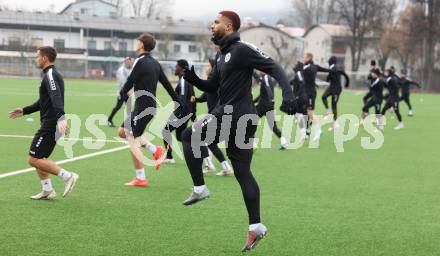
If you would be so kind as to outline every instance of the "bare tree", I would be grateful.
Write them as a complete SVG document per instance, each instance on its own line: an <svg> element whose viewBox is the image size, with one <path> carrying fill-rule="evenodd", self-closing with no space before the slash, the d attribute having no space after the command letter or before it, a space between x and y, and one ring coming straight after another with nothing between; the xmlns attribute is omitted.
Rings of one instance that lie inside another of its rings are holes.
<svg viewBox="0 0 440 256"><path fill-rule="evenodd" d="M119 16L123 16L124 12L125 14L125 10L124 1L122 0L108 0L107 2L117 7L117 15Z"/></svg>
<svg viewBox="0 0 440 256"><path fill-rule="evenodd" d="M378 54L379 58L378 59L378 63L382 70L385 70L386 66L386 64L388 60L396 46L396 33L397 35L396 26L392 25L386 29L383 33L378 44L377 45L376 50Z"/></svg>
<svg viewBox="0 0 440 256"><path fill-rule="evenodd" d="M291 17L296 17L301 19L297 21L300 22L304 28L308 28L315 24L327 23L331 23L335 22L333 13L334 13L335 0L291 0L291 3L294 10Z"/></svg>
<svg viewBox="0 0 440 256"><path fill-rule="evenodd" d="M425 84L430 85L434 82L433 77L435 58L435 47L437 43L440 39L440 2L437 0L414 0L414 2L421 4L425 12L425 19L427 28L426 33L424 38L425 42L424 55L423 80Z"/></svg>
<svg viewBox="0 0 440 256"><path fill-rule="evenodd" d="M211 57L210 54L213 48L213 44L209 35L196 35L194 41L199 43L197 51L199 59L199 61L204 61L208 60L209 57Z"/></svg>
<svg viewBox="0 0 440 256"><path fill-rule="evenodd" d="M394 34L396 47L395 47L394 51L398 56L400 60L401 64L404 69L408 69L410 62L414 63L420 60L422 55L423 41L424 31L426 31L426 24L423 18L424 16L424 12L421 6L409 4L400 14L397 22L397 26Z"/></svg>
<svg viewBox="0 0 440 256"><path fill-rule="evenodd" d="M0 0L0 11L5 11L9 10L9 9L8 5L3 2L5 1Z"/></svg>
<svg viewBox="0 0 440 256"><path fill-rule="evenodd" d="M335 9L339 19L342 23L347 24L351 32L351 36L349 43L351 53L352 71L358 71L361 59L361 54L368 43L367 36L372 37L380 37L376 34L382 30L388 13L394 11L395 5L395 0L336 0L335 5Z"/></svg>
<svg viewBox="0 0 440 256"><path fill-rule="evenodd" d="M297 50L296 48L292 51L294 52L289 52L285 51L290 48L289 47L288 42L281 36L276 37L272 36L268 36L268 41L269 39L270 44L275 51L276 52L276 56L272 56L274 60L282 66L284 70L288 70L288 68L292 63L295 59L291 57L297 55Z"/></svg>
<svg viewBox="0 0 440 256"><path fill-rule="evenodd" d="M145 17L149 19L155 19L163 17L169 14L169 8L174 4L174 0L123 0L120 4L121 8L125 2L125 1L129 1L127 3L131 10L131 14L136 17Z"/></svg>
<svg viewBox="0 0 440 256"><path fill-rule="evenodd" d="M171 43L174 38L173 34L167 33L162 33L158 45L158 51L160 54L162 60L168 60L170 56L170 53Z"/></svg>
<svg viewBox="0 0 440 256"><path fill-rule="evenodd" d="M397 14L394 10L395 6L395 2L390 2L389 5L383 5L387 9L381 14L383 15L381 18L382 22L378 23L378 27L374 28L375 30L372 32L379 37L379 41L376 45L376 50L379 56L378 61L380 67L385 71L386 64L388 60L396 46L397 42L396 43L397 35L397 25L396 18Z"/></svg>

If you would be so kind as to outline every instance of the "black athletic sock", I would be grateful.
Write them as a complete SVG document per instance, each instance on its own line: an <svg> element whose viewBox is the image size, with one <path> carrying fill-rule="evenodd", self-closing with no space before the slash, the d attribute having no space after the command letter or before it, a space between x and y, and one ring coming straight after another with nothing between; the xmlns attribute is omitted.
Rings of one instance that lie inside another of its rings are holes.
<svg viewBox="0 0 440 256"><path fill-rule="evenodd" d="M171 145L168 144L166 140L164 140L164 144L165 148L167 151L167 153L166 158L169 159L173 159L172 150Z"/></svg>
<svg viewBox="0 0 440 256"><path fill-rule="evenodd" d="M274 121L272 128L273 131L275 135L279 138L281 138L282 134L278 127L277 126L276 122Z"/></svg>

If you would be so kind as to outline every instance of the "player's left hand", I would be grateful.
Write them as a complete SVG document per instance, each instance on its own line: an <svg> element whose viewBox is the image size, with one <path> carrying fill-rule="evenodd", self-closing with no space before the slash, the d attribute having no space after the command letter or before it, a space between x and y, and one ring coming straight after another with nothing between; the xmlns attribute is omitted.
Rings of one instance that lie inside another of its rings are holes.
<svg viewBox="0 0 440 256"><path fill-rule="evenodd" d="M196 97L195 96L191 96L190 101L192 103L194 103L196 101Z"/></svg>
<svg viewBox="0 0 440 256"><path fill-rule="evenodd" d="M198 84L200 80L200 79L195 72L194 66L192 66L191 69L185 69L184 72L183 78L187 81L192 84Z"/></svg>
<svg viewBox="0 0 440 256"><path fill-rule="evenodd" d="M68 125L66 120L61 120L57 122L58 131L63 135L65 135L69 133L70 129Z"/></svg>
<svg viewBox="0 0 440 256"><path fill-rule="evenodd" d="M14 109L8 113L9 118L15 119L20 117L23 116L23 108L16 108Z"/></svg>

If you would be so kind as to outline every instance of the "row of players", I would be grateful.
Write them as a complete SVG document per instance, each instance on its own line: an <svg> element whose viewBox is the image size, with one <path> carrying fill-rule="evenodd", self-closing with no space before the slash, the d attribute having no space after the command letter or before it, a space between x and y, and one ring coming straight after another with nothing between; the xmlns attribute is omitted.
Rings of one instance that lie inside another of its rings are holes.
<svg viewBox="0 0 440 256"><path fill-rule="evenodd" d="M132 88L135 95L146 93L153 97L137 97L131 115L118 130L119 136L129 142L136 177L125 185L144 187L148 185L150 180L146 179L143 148L152 153L157 170L166 159L171 160L170 132L177 131L182 142L185 159L194 186L190 197L183 202L184 205L192 205L209 197L210 193L204 181L203 168L203 161L208 155L208 147L214 152L219 148L215 145L222 141L226 142L226 153L231 162L232 168L225 164L223 175L234 174L241 188L248 215L249 225L248 237L242 251L246 252L254 248L267 232L266 226L262 224L260 216L260 192L259 187L251 171L251 164L253 153L252 143L257 127L255 120L248 116L257 113L252 96L252 80L254 69L264 72L255 76L261 85L261 93L257 103L258 115L262 116L274 109L274 91L268 76L272 76L279 84L282 90L282 102L280 110L289 115L297 115L300 129L306 131L305 116L309 115L311 122L318 122L314 113L316 94L316 72L327 72L330 85L325 94L332 97L333 114L336 121L337 115L336 107L341 90L341 78L345 73L336 67L336 58L331 58L330 67L325 69L313 63L313 54L306 53L302 61L295 66L295 78L290 85L283 69L269 57L254 46L239 40L240 17L234 11L221 11L211 25L212 41L221 48L211 65L212 69L207 80L201 79L184 59L177 62L176 73L179 77L178 87L174 90L164 73L160 64L151 54L156 45L156 41L152 35L145 33L138 37L136 43L136 51L138 55L128 76L119 93L118 105L122 105L127 98ZM56 195L49 174L58 175L65 183L64 197L68 195L78 182L79 174L61 168L49 158L60 136L66 134L69 128L64 117L64 80L54 66L57 53L53 47L47 46L38 49L36 62L43 73L38 100L33 104L23 108L16 108L9 112L10 118L16 118L39 111L41 126L35 135L30 147L28 162L31 166L35 167L42 186L42 192L30 198L35 200L54 199ZM164 138L169 156L163 156L163 148L148 141L142 136L147 126L155 116L156 103L155 98L158 81L162 84L172 99L180 105L172 114L164 130ZM189 119L181 119L193 111L192 107L197 100L191 91L192 85L205 92L209 108L209 114L199 120L193 119L192 126L187 128ZM371 73L375 81L371 84L372 99L377 100L379 96L376 92L377 85L383 83L379 76L379 72L375 70ZM194 140L194 135L200 135L200 139L211 136L215 139L207 145L203 140ZM241 142L250 142L250 146L242 147ZM214 125L214 130L207 129Z"/></svg>

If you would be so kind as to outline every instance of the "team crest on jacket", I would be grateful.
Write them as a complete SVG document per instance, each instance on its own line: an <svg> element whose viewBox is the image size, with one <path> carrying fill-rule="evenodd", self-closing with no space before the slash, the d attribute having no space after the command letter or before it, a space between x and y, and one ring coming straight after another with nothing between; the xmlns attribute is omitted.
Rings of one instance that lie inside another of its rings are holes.
<svg viewBox="0 0 440 256"><path fill-rule="evenodd" d="M231 57L231 53L229 53L231 52L227 53L225 57L225 61L226 63L229 62L229 61Z"/></svg>

